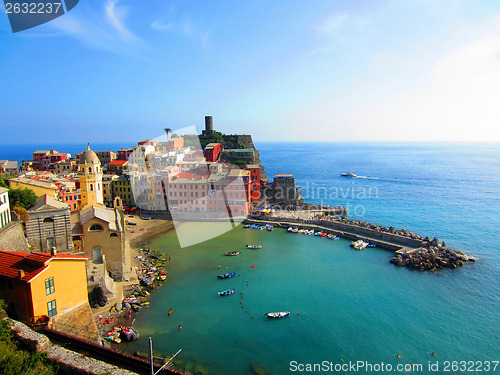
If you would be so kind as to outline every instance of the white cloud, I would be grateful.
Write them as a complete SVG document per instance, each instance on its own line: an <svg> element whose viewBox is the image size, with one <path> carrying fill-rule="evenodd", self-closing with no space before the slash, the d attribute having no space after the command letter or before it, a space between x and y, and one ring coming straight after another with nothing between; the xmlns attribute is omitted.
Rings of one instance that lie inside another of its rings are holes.
<svg viewBox="0 0 500 375"><path fill-rule="evenodd" d="M129 41L135 42L139 39L131 32L127 28L124 24L124 20L128 12L127 8L123 7L117 7L118 0L108 0L108 1L105 7L105 14L107 19L112 26L120 33L122 37Z"/></svg>
<svg viewBox="0 0 500 375"><path fill-rule="evenodd" d="M166 23L160 20L156 20L151 23L150 27L155 30L160 31L164 31L173 28L174 24L172 23Z"/></svg>

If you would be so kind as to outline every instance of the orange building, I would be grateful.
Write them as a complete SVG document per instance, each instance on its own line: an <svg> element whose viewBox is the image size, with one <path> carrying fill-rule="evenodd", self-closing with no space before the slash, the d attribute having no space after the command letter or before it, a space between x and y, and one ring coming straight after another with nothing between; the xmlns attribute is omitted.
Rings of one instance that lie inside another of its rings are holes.
<svg viewBox="0 0 500 375"><path fill-rule="evenodd" d="M70 254L58 254L14 252L0 251L0 298L6 302L9 315L13 318L32 324L48 319L82 304L88 303L86 269L85 262L87 258Z"/></svg>

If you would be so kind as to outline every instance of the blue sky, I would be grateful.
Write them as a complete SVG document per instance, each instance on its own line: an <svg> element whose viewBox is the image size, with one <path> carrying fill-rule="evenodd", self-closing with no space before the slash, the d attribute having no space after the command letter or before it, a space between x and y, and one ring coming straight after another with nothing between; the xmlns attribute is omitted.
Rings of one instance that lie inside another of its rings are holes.
<svg viewBox="0 0 500 375"><path fill-rule="evenodd" d="M215 128L226 133L251 133L256 141L500 141L500 1L441 1L437 0L387 1L278 0L252 1L81 0L71 12L51 22L29 30L12 34L2 3L0 17L0 143L71 142L127 142L159 136L165 126L176 130L193 124L202 130L205 115L213 115Z"/></svg>

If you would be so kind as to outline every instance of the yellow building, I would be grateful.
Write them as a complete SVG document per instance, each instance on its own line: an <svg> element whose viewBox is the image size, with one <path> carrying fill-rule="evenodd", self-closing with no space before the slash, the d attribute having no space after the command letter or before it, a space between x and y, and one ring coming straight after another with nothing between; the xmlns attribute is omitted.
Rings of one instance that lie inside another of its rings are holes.
<svg viewBox="0 0 500 375"><path fill-rule="evenodd" d="M33 180L28 178L21 177L13 178L8 180L10 189L23 189L27 188L33 191L38 198L44 195L48 195L52 197L57 198L58 189L55 183L47 181Z"/></svg>
<svg viewBox="0 0 500 375"><path fill-rule="evenodd" d="M82 304L88 304L88 300L85 262L87 258L70 254L59 254L14 252L0 251L0 299L6 300L8 313L11 317L31 324L46 320Z"/></svg>
<svg viewBox="0 0 500 375"><path fill-rule="evenodd" d="M78 169L79 170L78 174L80 183L81 197L81 205L82 209L93 206L104 206L103 199L102 171L100 161L95 152L91 150L88 145L87 148L80 156L80 163Z"/></svg>
<svg viewBox="0 0 500 375"><path fill-rule="evenodd" d="M70 217L73 246L77 252L83 252L89 258L90 266L104 264L109 275L116 281L128 280L130 276L130 249L125 244L124 214L120 203L113 208L106 208L103 203L103 175L99 159L94 151L92 151L88 145L86 150L80 155L79 174L82 206L80 210L72 212Z"/></svg>

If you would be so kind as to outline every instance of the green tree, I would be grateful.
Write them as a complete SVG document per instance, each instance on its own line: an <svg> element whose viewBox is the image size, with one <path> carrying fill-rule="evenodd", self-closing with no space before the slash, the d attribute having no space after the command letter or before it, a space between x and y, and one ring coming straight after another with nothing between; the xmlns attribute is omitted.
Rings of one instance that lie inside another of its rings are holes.
<svg viewBox="0 0 500 375"><path fill-rule="evenodd" d="M0 187L8 188L9 187L7 182L1 177L0 178Z"/></svg>
<svg viewBox="0 0 500 375"><path fill-rule="evenodd" d="M37 198L35 194L32 190L26 188L24 189L9 189L9 195L10 207L13 208L16 204L26 209L31 208L35 203Z"/></svg>

